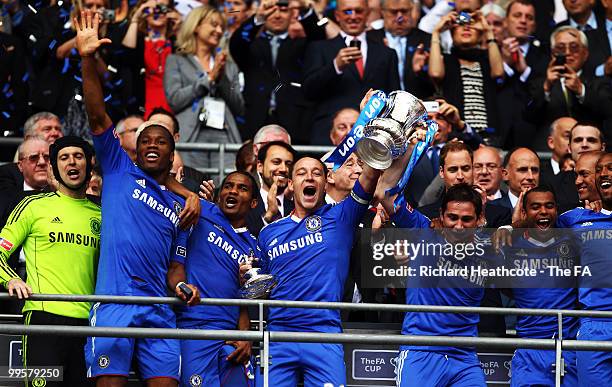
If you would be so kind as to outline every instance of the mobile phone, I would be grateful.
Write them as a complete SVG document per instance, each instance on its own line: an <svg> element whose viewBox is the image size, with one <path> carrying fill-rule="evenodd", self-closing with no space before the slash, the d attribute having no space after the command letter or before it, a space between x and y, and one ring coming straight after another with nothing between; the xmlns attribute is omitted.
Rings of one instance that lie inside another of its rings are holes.
<svg viewBox="0 0 612 387"><path fill-rule="evenodd" d="M180 283L178 286L182 293L186 295L187 300L190 300L193 296L193 291L184 283Z"/></svg>
<svg viewBox="0 0 612 387"><path fill-rule="evenodd" d="M102 15L101 15L103 20L107 20L111 22L112 24L115 20L115 10L111 9L103 9L102 11Z"/></svg>
<svg viewBox="0 0 612 387"><path fill-rule="evenodd" d="M438 113L439 109L439 103L436 101L423 101L423 104L425 108L427 113Z"/></svg>
<svg viewBox="0 0 612 387"><path fill-rule="evenodd" d="M349 47L355 47L360 49L361 45L361 41L354 39L355 40L351 40L349 44Z"/></svg>
<svg viewBox="0 0 612 387"><path fill-rule="evenodd" d="M566 63L566 58L565 54L556 54L555 56L555 60L554 65L557 66L564 66Z"/></svg>
<svg viewBox="0 0 612 387"><path fill-rule="evenodd" d="M287 0L278 0L276 5L280 7L288 7L289 5L289 1Z"/></svg>

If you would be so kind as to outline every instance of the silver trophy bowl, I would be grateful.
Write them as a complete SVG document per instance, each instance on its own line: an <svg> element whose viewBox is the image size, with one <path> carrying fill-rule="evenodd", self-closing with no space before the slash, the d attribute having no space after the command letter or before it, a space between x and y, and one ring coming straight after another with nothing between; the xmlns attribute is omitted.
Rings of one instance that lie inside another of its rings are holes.
<svg viewBox="0 0 612 387"><path fill-rule="evenodd" d="M257 299L266 298L270 295L271 291L277 284L277 282L273 275L265 274L259 274L260 268L251 268L244 274L243 278L247 281L240 290L241 298L248 299Z"/></svg>
<svg viewBox="0 0 612 387"><path fill-rule="evenodd" d="M420 100L408 92L402 91L391 92L385 107L378 117L372 120L364 127L363 138L358 142L356 150L358 156L367 164L374 169L383 170L389 168L393 160L400 157L405 153L409 143L409 139L416 130L426 114L426 109Z"/></svg>

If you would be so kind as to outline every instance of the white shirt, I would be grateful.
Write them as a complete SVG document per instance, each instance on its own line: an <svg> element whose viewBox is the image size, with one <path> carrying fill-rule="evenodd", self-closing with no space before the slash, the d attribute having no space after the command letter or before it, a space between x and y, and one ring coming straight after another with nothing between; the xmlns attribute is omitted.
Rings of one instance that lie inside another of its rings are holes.
<svg viewBox="0 0 612 387"><path fill-rule="evenodd" d="M560 171L560 167L559 163L551 158L550 161L551 166L554 174L557 175Z"/></svg>
<svg viewBox="0 0 612 387"><path fill-rule="evenodd" d="M398 68L400 79L400 85L402 90L405 90L404 79L404 68L406 60L406 45L407 40L406 36L395 36L386 30L385 34L386 40L387 38L388 47L394 49L398 57Z"/></svg>
<svg viewBox="0 0 612 387"><path fill-rule="evenodd" d="M589 25L592 29L597 29L598 27L597 21L594 13L592 11L590 15L590 16L585 25ZM581 29L579 24L571 18L569 18L569 25L574 28Z"/></svg>
<svg viewBox="0 0 612 387"><path fill-rule="evenodd" d="M34 188L28 185L25 181L24 179L23 187L23 191L31 191L35 190Z"/></svg>
<svg viewBox="0 0 612 387"><path fill-rule="evenodd" d="M360 49L362 55L363 65L364 71L366 66L367 60L367 45L366 34L364 30L361 34L357 36L353 36L347 35L344 31L340 31L340 35L344 40L347 47L349 47L351 41L355 39L359 40L361 42ZM344 73L337 66L335 59L334 59L333 63L336 73L340 75L340 74Z"/></svg>
<svg viewBox="0 0 612 387"><path fill-rule="evenodd" d="M500 190L498 189L493 195L489 195L487 196L487 200L494 200L502 198L502 194Z"/></svg>
<svg viewBox="0 0 612 387"><path fill-rule="evenodd" d="M510 200L513 209L515 208L518 202L518 197L514 195L511 191L508 191L509 200Z"/></svg>
<svg viewBox="0 0 612 387"><path fill-rule="evenodd" d="M278 202L277 203L279 202L278 206L280 215L284 217L284 189L281 194L276 197ZM260 194L262 198L265 210L267 211L268 209L268 200L267 202L268 195L268 191L266 191L263 187L261 188L260 189Z"/></svg>
<svg viewBox="0 0 612 387"><path fill-rule="evenodd" d="M528 66L526 68L520 76L520 80L525 83L528 79L531 73L531 68L532 67ZM515 73L514 69L511 67L505 62L503 62L503 66L506 73L509 77L512 77ZM524 44L519 46L519 48L524 57L526 57L528 53L530 45L530 43L528 42Z"/></svg>

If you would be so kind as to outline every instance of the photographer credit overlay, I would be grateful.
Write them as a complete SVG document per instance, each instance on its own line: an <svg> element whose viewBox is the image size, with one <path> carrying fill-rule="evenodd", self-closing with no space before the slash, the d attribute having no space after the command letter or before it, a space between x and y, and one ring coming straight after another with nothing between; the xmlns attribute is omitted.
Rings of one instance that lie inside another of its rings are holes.
<svg viewBox="0 0 612 387"><path fill-rule="evenodd" d="M539 229L526 229L504 230L500 237L498 229L413 229L384 228L377 230L362 230L358 243L361 265L361 287L366 288L478 288L482 287L513 288L599 288L612 287L612 267L605 262L588 258L596 255L588 252L594 249L602 249L598 244L612 242L612 230L590 230L583 232L567 229L551 229L543 235Z"/></svg>

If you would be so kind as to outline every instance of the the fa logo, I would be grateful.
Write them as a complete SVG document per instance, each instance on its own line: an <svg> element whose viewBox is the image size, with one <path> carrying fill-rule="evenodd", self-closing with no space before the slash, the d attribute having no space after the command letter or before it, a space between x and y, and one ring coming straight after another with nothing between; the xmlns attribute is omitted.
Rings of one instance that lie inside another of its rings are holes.
<svg viewBox="0 0 612 387"><path fill-rule="evenodd" d="M319 231L322 225L321 218L318 216L314 215L307 218L305 223L306 227L309 232L314 232Z"/></svg>
<svg viewBox="0 0 612 387"><path fill-rule="evenodd" d="M202 378L200 375L196 374L195 374L191 376L189 380L190 386L195 386L193 387L201 386L202 384Z"/></svg>
<svg viewBox="0 0 612 387"><path fill-rule="evenodd" d="M110 358L106 355L101 355L98 359L98 364L100 368L104 369L108 367L110 363Z"/></svg>

